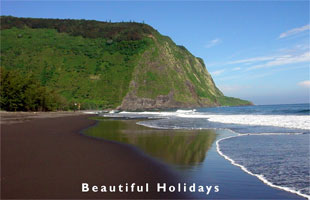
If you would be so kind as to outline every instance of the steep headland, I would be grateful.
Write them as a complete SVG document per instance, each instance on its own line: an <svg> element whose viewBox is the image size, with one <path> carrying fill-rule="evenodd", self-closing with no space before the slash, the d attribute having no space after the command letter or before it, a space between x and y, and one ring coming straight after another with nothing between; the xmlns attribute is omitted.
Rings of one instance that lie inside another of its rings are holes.
<svg viewBox="0 0 310 200"><path fill-rule="evenodd" d="M176 45L169 37L164 36L147 24L130 22L117 23L101 22L90 20L74 20L19 18L7 16L1 16L1 67L8 71L12 71L36 80L43 86L60 96L62 101L62 109L68 108L74 103L80 104L82 109L107 108L118 108L124 110L135 110L154 109L232 105L247 105L252 103L240 99L227 97L217 88L202 59L194 56L184 47ZM1 100L2 108L5 102Z"/></svg>

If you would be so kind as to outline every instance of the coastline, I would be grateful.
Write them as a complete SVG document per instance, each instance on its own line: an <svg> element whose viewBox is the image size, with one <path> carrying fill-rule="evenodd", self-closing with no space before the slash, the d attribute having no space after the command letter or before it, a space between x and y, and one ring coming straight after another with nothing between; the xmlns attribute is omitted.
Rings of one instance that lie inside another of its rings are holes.
<svg viewBox="0 0 310 200"><path fill-rule="evenodd" d="M147 193L105 193L99 192L81 193L81 184L87 182L91 185L113 185L129 183L135 183L141 185L148 183L155 185L159 182L175 185L187 178L182 173L171 169L163 162L159 162L146 154L140 149L134 146L103 139L95 139L80 133L84 130L97 125L97 121L89 119L90 115L79 115L73 116L46 118L37 118L17 124L1 124L1 166L2 170L1 179L1 198L77 198L81 199L100 198L136 198L161 199L174 198L221 198L228 199L233 198L244 199L250 197L264 199L268 198L279 199L300 199L300 196L281 190L275 189L263 183L255 177L245 173L238 167L227 162L217 151L218 141L214 142L205 159L209 172L206 178L200 177L196 180L190 179L188 183L203 181L207 180L208 185L220 185L221 191L216 194L212 194L208 196L184 193L166 193L156 192L155 188ZM45 130L43 135L41 130Z"/></svg>
<svg viewBox="0 0 310 200"><path fill-rule="evenodd" d="M299 191L293 190L287 187L284 187L276 185L267 180L263 175L257 174L251 172L245 167L244 166L237 163L232 159L223 153L220 148L220 144L219 144L221 141L235 137L248 136L245 134L239 134L235 136L231 136L223 138L222 138L216 141L216 149L219 154L220 155L227 160L233 165L238 167L245 172L250 175L255 177L261 181L265 184L273 188L276 188L284 191L289 192L293 194L296 194L307 199L310 199L310 196L300 193Z"/></svg>
<svg viewBox="0 0 310 200"><path fill-rule="evenodd" d="M1 199L13 198L32 199L39 199L46 198L50 199L63 198L87 199L94 198L122 198L184 198L184 193L183 195L172 193L158 193L152 189L147 193L81 193L81 183L86 182L93 184L103 184L110 185L131 182L139 184L163 182L173 184L176 180L174 175L166 166L149 159L142 155L137 153L133 148L111 142L89 138L79 134L81 130L94 125L97 121L88 119L91 115L80 115L74 116L48 118L37 118L22 123L6 124L1 124Z"/></svg>
<svg viewBox="0 0 310 200"><path fill-rule="evenodd" d="M0 111L0 124L9 124L22 123L36 119L41 119L54 118L72 116L76 116L81 115L92 114L91 112L77 111L76 112L72 111L65 111L45 112L22 112L24 111L14 112Z"/></svg>
<svg viewBox="0 0 310 200"><path fill-rule="evenodd" d="M226 193L212 193L207 196L197 193L193 194L193 198L199 199L208 197L214 199L220 198L231 199L248 199L249 197L263 199L301 199L305 198L295 194L275 188L271 187L258 179L254 176L249 175L234 165L232 165L217 152L216 143L215 141L210 149L207 151L204 163L198 165L198 168L206 168L208 174L198 174L199 178L194 176L198 175L192 172L196 171L194 165L190 173L180 170L180 166L172 164L172 167L178 172L179 178L185 179L188 184L193 183L213 185L220 185L222 190L226 190ZM139 143L133 143L124 141L120 141L116 138L116 142L110 138L105 138L103 133L100 137L98 134L95 138L102 140L110 140L123 145L132 145L142 152L148 155L152 154L148 149L142 146L140 147ZM135 130L144 129L145 125L134 124L138 121L142 121L135 119L130 120L121 118L119 119L113 119L113 121L120 121L124 120L124 122L138 125ZM123 133L126 133L121 137L125 137L126 134L134 134L127 128L123 129ZM160 129L147 126L151 130L155 130L164 132L168 129ZM228 179L232 183L227 183L227 176L233 179ZM223 133L220 137L224 137L228 133ZM165 160L165 156L158 160L161 161ZM228 131L226 130L219 130L219 132L224 131ZM170 130L172 135L174 130ZM149 136L150 132L146 130ZM192 131L187 130L189 134ZM101 125L97 124L98 128ZM94 137L92 136L86 135L89 137ZM183 166L186 168L190 166ZM206 166L203 165L207 162ZM139 141L139 138L135 139Z"/></svg>

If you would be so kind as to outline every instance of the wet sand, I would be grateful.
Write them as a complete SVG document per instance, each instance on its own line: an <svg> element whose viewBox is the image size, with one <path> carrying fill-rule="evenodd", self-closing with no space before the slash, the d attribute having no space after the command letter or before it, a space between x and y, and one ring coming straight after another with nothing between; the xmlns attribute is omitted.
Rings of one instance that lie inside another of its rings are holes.
<svg viewBox="0 0 310 200"><path fill-rule="evenodd" d="M207 151L207 155L197 169L179 169L151 157L139 149L129 144L121 144L119 140L111 141L104 139L97 139L80 134L82 130L94 125L98 128L109 132L115 129L124 128L123 132L132 135L142 131L157 132L162 135L161 131L137 126L134 121L126 122L127 126L115 123L119 128L115 127L110 130L107 125L100 127L97 121L88 118L94 115L87 115L80 113L7 113L1 117L1 199L17 198L22 199L108 199L114 198L123 199L127 198L142 199L194 198L199 199L203 198L220 199L304 199L299 196L269 187L256 178L245 173L237 167L231 164L217 153L214 141ZM179 182L203 184L220 186L220 193L211 193L208 197L203 193L164 193L155 191L157 182L175 185ZM86 182L92 185L116 185L128 183L136 183L136 185L144 185L149 182L151 191L142 193L133 192L123 193L95 193L91 192L81 193L81 184ZM175 143L177 149L184 149L187 143L181 147ZM180 164L178 159L172 159L176 164ZM145 143L145 139L139 142ZM169 148L170 153L174 152ZM131 128L135 132L130 132ZM118 120L114 122L122 122Z"/></svg>
<svg viewBox="0 0 310 200"><path fill-rule="evenodd" d="M95 125L96 121L88 119L91 115L79 114L72 114L53 117L44 117L44 114L39 114L41 117L29 117L26 113L26 118L14 116L22 123L10 123L8 116L4 116L2 112L1 121L7 121L1 124L1 199L13 198L32 199L54 199L58 198L65 199L72 198L76 199L89 198L161 198L185 198L184 195L176 193L156 193L155 188L156 182L165 182L168 184L174 184L176 179L175 175L170 170L167 166L149 158L132 147L102 140L98 140L78 134L81 130L93 125ZM135 192L123 193L81 193L81 184L84 182L95 185L116 185L135 182L138 185L144 185L147 181L151 186L149 193L139 193Z"/></svg>
<svg viewBox="0 0 310 200"><path fill-rule="evenodd" d="M97 118L100 122L96 125L84 131L85 134L99 139L116 141L122 144L129 144L135 146L147 154L165 163L169 164L177 175L179 182L185 181L188 186L194 183L198 185L219 186L219 192L212 191L207 195L203 192L186 192L193 199L283 199L304 199L303 197L281 190L268 186L254 176L248 174L219 155L215 141L221 138L235 135L236 134L228 130L175 130L155 129L142 126L136 124L138 120Z"/></svg>

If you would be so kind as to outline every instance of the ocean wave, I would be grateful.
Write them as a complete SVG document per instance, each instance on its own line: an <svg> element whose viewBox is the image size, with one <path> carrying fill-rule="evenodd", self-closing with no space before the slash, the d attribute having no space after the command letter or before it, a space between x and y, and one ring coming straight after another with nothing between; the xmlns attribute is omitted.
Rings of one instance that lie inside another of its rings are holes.
<svg viewBox="0 0 310 200"><path fill-rule="evenodd" d="M180 109L175 112L180 113L191 113L196 112L196 109L188 110L182 110Z"/></svg>
<svg viewBox="0 0 310 200"><path fill-rule="evenodd" d="M208 120L214 122L226 123L235 124L249 125L260 126L260 125L267 126L273 126L287 128L292 128L299 129L310 130L310 116L292 115L208 115Z"/></svg>
<svg viewBox="0 0 310 200"><path fill-rule="evenodd" d="M298 113L306 113L310 114L310 109L306 109L302 110L299 110Z"/></svg>
<svg viewBox="0 0 310 200"><path fill-rule="evenodd" d="M99 110L95 110L93 111L82 111L82 113L87 114L100 114L100 111Z"/></svg>
<svg viewBox="0 0 310 200"><path fill-rule="evenodd" d="M277 127L297 129L310 130L310 115L262 115L240 114L210 114L199 112L187 111L183 110L179 110L179 112L122 112L119 114L128 115L143 115L148 116L169 117L192 118L206 119L211 122L215 122L229 124L235 124L255 126L273 126Z"/></svg>
<svg viewBox="0 0 310 200"><path fill-rule="evenodd" d="M301 135L306 133L302 132L298 132L296 133L256 133L242 134L239 135L258 135L260 136L265 135Z"/></svg>
<svg viewBox="0 0 310 200"><path fill-rule="evenodd" d="M244 166L238 163L234 160L228 156L224 154L221 150L220 146L220 142L228 139L242 136L246 136L244 134L240 134L236 136L231 136L220 139L216 141L216 149L219 154L227 160L230 161L231 164L239 167L245 172L251 175L256 177L260 180L265 184L270 186L274 188L280 189L288 192L296 194L305 198L310 199L310 195L304 194L299 190L296 190L292 188L283 186L276 185L265 178L263 174L257 174L253 173L248 169Z"/></svg>

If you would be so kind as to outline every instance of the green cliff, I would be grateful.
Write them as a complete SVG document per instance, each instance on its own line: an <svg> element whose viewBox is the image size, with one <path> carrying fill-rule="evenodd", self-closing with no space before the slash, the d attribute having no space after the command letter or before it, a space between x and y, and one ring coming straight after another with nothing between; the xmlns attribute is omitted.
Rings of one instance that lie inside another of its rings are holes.
<svg viewBox="0 0 310 200"><path fill-rule="evenodd" d="M39 81L42 86L52 90L64 99L69 104L75 102L81 103L83 109L106 108L117 108L127 110L157 109L170 108L230 105L247 105L251 102L224 96L214 83L204 64L203 60L192 55L185 47L176 45L169 37L162 35L148 25L140 23L112 23L87 20L68 20L20 18L1 16L1 67L9 71L15 70L23 76L29 76Z"/></svg>

